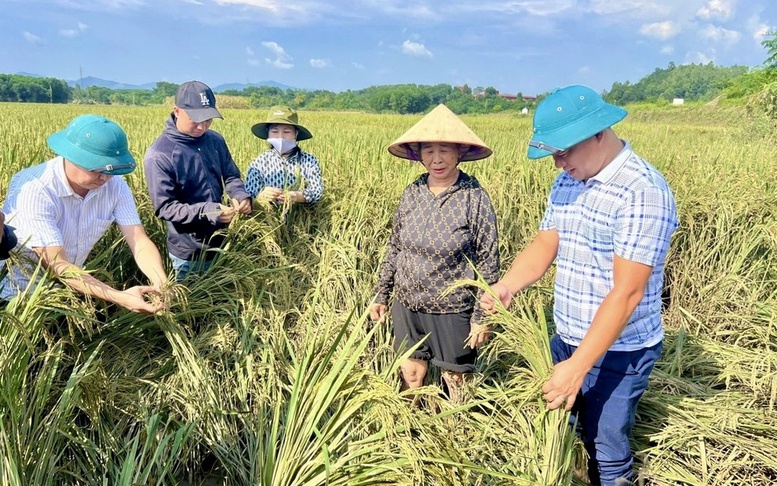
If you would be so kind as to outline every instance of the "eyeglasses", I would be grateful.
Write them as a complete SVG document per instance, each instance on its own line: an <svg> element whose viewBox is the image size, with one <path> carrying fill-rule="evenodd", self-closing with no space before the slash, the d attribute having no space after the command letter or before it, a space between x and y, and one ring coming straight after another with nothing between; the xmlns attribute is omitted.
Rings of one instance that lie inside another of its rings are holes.
<svg viewBox="0 0 777 486"><path fill-rule="evenodd" d="M538 142L531 139L528 143L529 146L533 147L550 152L553 156L560 157L565 157L568 153L570 149L560 149L542 142Z"/></svg>
<svg viewBox="0 0 777 486"><path fill-rule="evenodd" d="M109 164L89 171L92 172L104 175L112 175L113 172L122 170L127 169L134 169L137 165L133 163L128 163L124 164Z"/></svg>

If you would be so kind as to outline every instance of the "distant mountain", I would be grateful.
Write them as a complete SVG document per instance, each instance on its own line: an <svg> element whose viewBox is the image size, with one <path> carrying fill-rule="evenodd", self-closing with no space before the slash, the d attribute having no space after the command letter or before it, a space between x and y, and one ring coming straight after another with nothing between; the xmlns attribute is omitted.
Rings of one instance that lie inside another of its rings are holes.
<svg viewBox="0 0 777 486"><path fill-rule="evenodd" d="M80 86L84 88L91 86L103 87L111 89L142 90L153 89L156 85L156 83L148 83L141 85L136 85L117 82L116 81L106 80L90 76L88 76L78 80L68 80L67 82L71 87Z"/></svg>
<svg viewBox="0 0 777 486"><path fill-rule="evenodd" d="M144 90L153 90L156 86L157 82L151 82L138 85L123 83L89 76L78 80L67 80L68 85L72 87L79 86L83 88L91 86L103 87L111 89ZM241 91L247 87L252 86L271 86L279 88L283 90L296 88L270 80L253 83L231 83L219 85L212 88L214 92L219 93L228 90L234 90ZM18 72L15 74L24 76L37 77L47 77L37 74L22 72Z"/></svg>
<svg viewBox="0 0 777 486"><path fill-rule="evenodd" d="M285 90L289 89L296 90L297 88L273 81L269 80L253 83L233 83L223 84L216 86L212 88L214 92L218 93L223 92L229 90L234 90L241 91L250 86L258 87L263 86L267 86L276 87L280 89Z"/></svg>

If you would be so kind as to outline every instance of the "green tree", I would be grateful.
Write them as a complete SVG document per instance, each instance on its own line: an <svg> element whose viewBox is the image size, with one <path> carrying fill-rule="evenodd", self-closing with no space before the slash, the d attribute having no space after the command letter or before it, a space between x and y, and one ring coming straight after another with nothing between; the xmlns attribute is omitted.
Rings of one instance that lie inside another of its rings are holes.
<svg viewBox="0 0 777 486"><path fill-rule="evenodd" d="M773 30L768 32L765 37L761 44L767 51L768 56L765 62L765 66L771 68L777 68L777 30Z"/></svg>
<svg viewBox="0 0 777 486"><path fill-rule="evenodd" d="M156 83L153 92L161 101L167 97L174 96L176 93L179 84L164 81L160 81Z"/></svg>

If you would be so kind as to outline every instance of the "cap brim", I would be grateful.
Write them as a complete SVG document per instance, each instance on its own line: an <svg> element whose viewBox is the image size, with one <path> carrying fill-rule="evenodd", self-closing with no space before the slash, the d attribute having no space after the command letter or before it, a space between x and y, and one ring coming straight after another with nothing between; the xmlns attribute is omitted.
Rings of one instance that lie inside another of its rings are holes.
<svg viewBox="0 0 777 486"><path fill-rule="evenodd" d="M614 105L604 104L601 108L587 116L551 131L539 134L535 133L533 141L540 142L549 146L556 147L561 150L565 150L589 138L621 121L627 114L627 110ZM527 153L528 159L538 159L553 155L549 151L529 145Z"/></svg>
<svg viewBox="0 0 777 486"><path fill-rule="evenodd" d="M184 109L188 117L195 123L199 123L216 118L220 118L223 119L223 117L217 109L212 107L207 108L199 109Z"/></svg>

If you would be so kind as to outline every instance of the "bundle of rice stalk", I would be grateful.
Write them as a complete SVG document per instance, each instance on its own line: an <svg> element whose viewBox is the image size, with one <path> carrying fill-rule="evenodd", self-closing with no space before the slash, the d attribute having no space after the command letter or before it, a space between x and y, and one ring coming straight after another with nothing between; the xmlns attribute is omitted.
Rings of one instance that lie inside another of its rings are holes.
<svg viewBox="0 0 777 486"><path fill-rule="evenodd" d="M476 423L485 442L489 442L489 436L502 429L506 435L496 434L490 446L499 450L502 438L519 433L521 438L515 438L519 453L511 456L501 467L500 472L514 474L516 478L529 477L526 481L515 479L523 484L546 485L570 484L575 460L575 435L570 423L570 414L562 409L548 410L541 396L541 386L552 374L553 366L549 341L549 330L545 315L544 300L535 291L516 296L513 313L504 308L487 283L480 278L476 280L457 281L456 286L468 286L491 294L497 304L495 313L486 319L493 328L495 335L492 342L483 349L481 371L487 376L492 373L506 382L501 386L496 378L491 386L483 384L480 396L489 400L489 405L483 408L483 415Z"/></svg>

